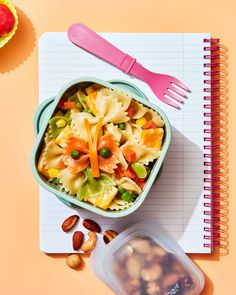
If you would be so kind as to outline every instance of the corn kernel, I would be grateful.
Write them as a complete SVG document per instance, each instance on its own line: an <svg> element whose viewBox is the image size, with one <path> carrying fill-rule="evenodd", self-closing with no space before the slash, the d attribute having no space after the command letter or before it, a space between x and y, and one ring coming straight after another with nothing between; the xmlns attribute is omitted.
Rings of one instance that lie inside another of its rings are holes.
<svg viewBox="0 0 236 295"><path fill-rule="evenodd" d="M142 117L142 118L136 120L136 124L141 127L147 122L145 118L146 117Z"/></svg>
<svg viewBox="0 0 236 295"><path fill-rule="evenodd" d="M60 171L59 170L54 168L50 168L48 171L48 174L50 178L56 178Z"/></svg>
<svg viewBox="0 0 236 295"><path fill-rule="evenodd" d="M64 119L60 119L56 122L56 126L59 128L64 127L66 125L66 121Z"/></svg>

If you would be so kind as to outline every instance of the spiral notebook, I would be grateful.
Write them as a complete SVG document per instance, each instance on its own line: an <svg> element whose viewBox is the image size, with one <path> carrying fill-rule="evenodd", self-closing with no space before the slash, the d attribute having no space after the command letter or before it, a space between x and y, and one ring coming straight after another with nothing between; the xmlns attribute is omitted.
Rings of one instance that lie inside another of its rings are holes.
<svg viewBox="0 0 236 295"><path fill-rule="evenodd" d="M172 75L176 77L189 87L192 91L181 110L174 109L158 100L147 86L142 82L128 76L117 69L77 47L68 41L66 33L44 33L40 39L39 44L39 94L40 102L55 95L63 84L75 78L83 76L94 76L107 80L127 80L137 85L146 95L148 99L162 108L170 120L172 127L172 139L160 178L156 181L142 206L132 215L125 217L130 220L133 216L152 217L156 218L177 241L187 253L211 253L214 244L219 240L219 226L213 228L213 221L219 221L219 210L214 212L215 219L213 219L213 199L220 197L219 181L221 176L219 169L219 149L220 143L216 138L222 125L218 118L220 113L219 104L219 60L219 49L218 40L211 40L208 33L187 34L183 33L169 34L161 33L101 33L105 38L136 58L142 64L153 71ZM49 253L66 253L73 252L71 240L73 233L65 234L61 229L61 224L64 219L75 213L75 209L65 206L54 196L40 187L40 250ZM77 213L83 218L90 218L96 220L103 228L108 227L112 228L113 219L107 219L79 208ZM214 170L214 180L212 177Z"/></svg>

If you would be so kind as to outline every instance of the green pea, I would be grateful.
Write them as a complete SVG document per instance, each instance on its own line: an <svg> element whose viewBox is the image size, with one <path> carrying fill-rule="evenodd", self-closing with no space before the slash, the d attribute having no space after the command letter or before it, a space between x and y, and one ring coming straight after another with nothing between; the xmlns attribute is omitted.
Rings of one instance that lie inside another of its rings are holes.
<svg viewBox="0 0 236 295"><path fill-rule="evenodd" d="M126 192L125 192L121 195L121 199L127 202L128 202L132 201L133 197L127 190Z"/></svg>
<svg viewBox="0 0 236 295"><path fill-rule="evenodd" d="M111 151L107 148L103 148L100 152L100 154L103 158L107 158L111 155Z"/></svg>
<svg viewBox="0 0 236 295"><path fill-rule="evenodd" d="M121 196L125 191L125 189L121 186L119 186L118 190Z"/></svg>
<svg viewBox="0 0 236 295"><path fill-rule="evenodd" d="M56 178L54 180L53 178L53 182L56 186L57 185L60 183L60 179Z"/></svg>
<svg viewBox="0 0 236 295"><path fill-rule="evenodd" d="M124 130L125 130L126 126L126 124L125 123L122 123L118 124L119 129Z"/></svg>
<svg viewBox="0 0 236 295"><path fill-rule="evenodd" d="M83 107L81 103L79 102L76 103L76 108L80 111L84 110L83 109Z"/></svg>
<svg viewBox="0 0 236 295"><path fill-rule="evenodd" d="M86 112L92 115L93 114L91 110L88 108L83 111Z"/></svg>
<svg viewBox="0 0 236 295"><path fill-rule="evenodd" d="M73 159L77 159L79 156L79 152L80 151L75 150L71 151L71 156Z"/></svg>

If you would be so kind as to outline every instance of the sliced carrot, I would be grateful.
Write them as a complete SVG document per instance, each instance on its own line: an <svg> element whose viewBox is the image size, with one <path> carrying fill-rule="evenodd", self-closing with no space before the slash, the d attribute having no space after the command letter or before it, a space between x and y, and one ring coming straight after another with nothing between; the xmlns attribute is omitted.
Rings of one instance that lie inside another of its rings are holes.
<svg viewBox="0 0 236 295"><path fill-rule="evenodd" d="M102 130L102 120L104 119L100 118L99 119L97 123L95 132L94 141L94 147L97 149L98 138L101 136Z"/></svg>
<svg viewBox="0 0 236 295"><path fill-rule="evenodd" d="M124 172L122 170L119 166L118 164L118 166L114 171L114 172L117 176L122 177L124 176Z"/></svg>
<svg viewBox="0 0 236 295"><path fill-rule="evenodd" d="M129 178L132 179L136 179L137 177L136 173L134 172L130 166L124 171L124 175Z"/></svg>
<svg viewBox="0 0 236 295"><path fill-rule="evenodd" d="M142 126L143 129L148 129L157 128L157 125L155 124L156 123L151 120L149 121Z"/></svg>
<svg viewBox="0 0 236 295"><path fill-rule="evenodd" d="M89 146L89 153L90 157L91 171L93 177L98 177L100 176L99 171L98 159L97 150L95 146L93 144L91 133L91 128L89 122L87 118L84 119L85 128L87 133Z"/></svg>
<svg viewBox="0 0 236 295"><path fill-rule="evenodd" d="M64 103L64 108L67 109L75 109L76 107L76 106L75 102L71 102L67 101L65 102Z"/></svg>
<svg viewBox="0 0 236 295"><path fill-rule="evenodd" d="M132 106L129 106L127 110L125 111L127 112L129 117L131 117L131 118L135 115L136 111Z"/></svg>
<svg viewBox="0 0 236 295"><path fill-rule="evenodd" d="M135 181L138 186L142 189L143 189L146 183L145 180L139 178L138 177Z"/></svg>
<svg viewBox="0 0 236 295"><path fill-rule="evenodd" d="M124 155L125 159L129 162L135 162L137 158L136 152L130 149L125 149L123 153L124 153Z"/></svg>

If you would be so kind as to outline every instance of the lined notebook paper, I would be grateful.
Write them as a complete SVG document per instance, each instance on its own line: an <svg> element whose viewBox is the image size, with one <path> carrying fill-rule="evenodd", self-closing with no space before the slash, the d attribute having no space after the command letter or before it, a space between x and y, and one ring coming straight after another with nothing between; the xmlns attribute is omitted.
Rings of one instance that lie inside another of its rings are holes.
<svg viewBox="0 0 236 295"><path fill-rule="evenodd" d="M105 80L116 79L121 79L129 81L137 85L146 95L148 99L162 108L170 120L172 127L172 140L165 160L160 178L154 184L149 194L141 207L132 215L125 217L130 220L133 216L152 217L157 218L162 225L169 231L187 253L209 253L211 248L204 248L204 236L209 233L204 232L204 170L208 169L204 165L204 44L204 38L210 38L209 34L170 34L148 33L102 33L103 36L124 51L137 58L139 62L151 70L172 75L176 77L189 87L192 91L181 110L174 109L164 104L156 98L147 85L136 79L128 76L117 69L77 47L68 41L66 33L44 33L40 39L39 46L39 94L40 102L56 94L63 84L75 78L86 76L94 76ZM66 253L73 252L71 241L71 234L65 234L60 227L63 220L76 211L64 205L55 196L40 187L40 250L49 253ZM104 218L79 208L78 212L81 217L95 219L102 227L111 226L116 220Z"/></svg>

